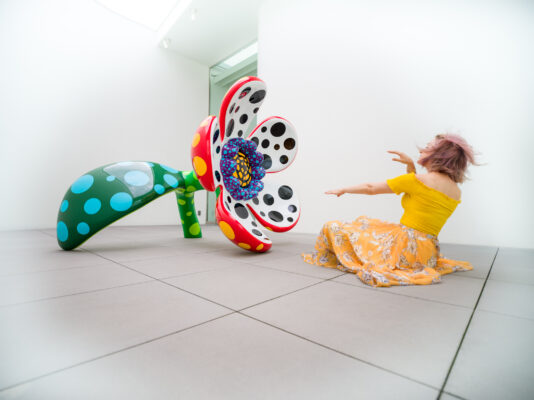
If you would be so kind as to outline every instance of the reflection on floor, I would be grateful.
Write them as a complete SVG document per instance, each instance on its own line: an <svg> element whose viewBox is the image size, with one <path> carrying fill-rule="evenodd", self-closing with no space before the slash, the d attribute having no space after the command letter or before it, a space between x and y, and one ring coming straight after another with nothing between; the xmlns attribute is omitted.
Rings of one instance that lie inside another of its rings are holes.
<svg viewBox="0 0 534 400"><path fill-rule="evenodd" d="M261 255L245 252L229 243L216 226L205 226L203 239L183 239L179 226L155 226L147 227L111 227L90 240L77 251L64 252L56 244L54 230L0 232L0 399L183 399L343 399L347 398L436 399L534 399L534 250L504 249L480 246L442 245L442 252L448 257L470 261L476 267L473 271L445 276L439 285L377 289L363 285L353 274L307 265L300 260L299 253L313 249L315 235L290 233L273 236L273 250Z"/></svg>

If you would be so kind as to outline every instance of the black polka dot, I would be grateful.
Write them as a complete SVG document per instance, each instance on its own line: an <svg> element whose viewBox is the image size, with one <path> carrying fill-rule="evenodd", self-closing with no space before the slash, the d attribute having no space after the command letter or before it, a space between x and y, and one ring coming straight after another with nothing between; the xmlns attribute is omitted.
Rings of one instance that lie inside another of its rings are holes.
<svg viewBox="0 0 534 400"><path fill-rule="evenodd" d="M259 205L259 199L256 197L255 196L252 200L252 201L255 205Z"/></svg>
<svg viewBox="0 0 534 400"><path fill-rule="evenodd" d="M232 104L229 110L229 113L232 113L235 106L235 102L234 104Z"/></svg>
<svg viewBox="0 0 534 400"><path fill-rule="evenodd" d="M250 91L251 89L252 88L248 87L246 88L240 93L239 98L240 99L244 98Z"/></svg>
<svg viewBox="0 0 534 400"><path fill-rule="evenodd" d="M256 229L252 229L252 233L253 233L258 236L262 236L262 232Z"/></svg>
<svg viewBox="0 0 534 400"><path fill-rule="evenodd" d="M267 129L268 128L264 126L261 128L261 132L265 132Z"/></svg>
<svg viewBox="0 0 534 400"><path fill-rule="evenodd" d="M278 194L281 199L286 200L290 200L293 195L293 191L290 186L284 185L278 189Z"/></svg>
<svg viewBox="0 0 534 400"><path fill-rule="evenodd" d="M261 144L263 148L267 148L268 147L270 143L268 139L264 139Z"/></svg>
<svg viewBox="0 0 534 400"><path fill-rule="evenodd" d="M218 154L220 153L221 147L219 146L217 146L216 151L217 155Z"/></svg>
<svg viewBox="0 0 534 400"><path fill-rule="evenodd" d="M247 114L243 114L243 116L242 114L239 120L241 124L242 124L246 123L248 119L248 115Z"/></svg>
<svg viewBox="0 0 534 400"><path fill-rule="evenodd" d="M213 138L213 142L214 144L217 140L219 136L219 129L218 129L214 132Z"/></svg>
<svg viewBox="0 0 534 400"><path fill-rule="evenodd" d="M244 219L248 218L249 214L245 206L239 203L236 203L234 207L234 209L236 213L240 218Z"/></svg>
<svg viewBox="0 0 534 400"><path fill-rule="evenodd" d="M279 150L280 149L280 145L278 144L277 143L274 147L275 150Z"/></svg>
<svg viewBox="0 0 534 400"><path fill-rule="evenodd" d="M264 217L265 217L265 213L262 211L260 211L260 215Z"/></svg>
<svg viewBox="0 0 534 400"><path fill-rule="evenodd" d="M237 106L235 110L235 114L236 113L239 111L240 107L241 106Z"/></svg>
<svg viewBox="0 0 534 400"><path fill-rule="evenodd" d="M262 167L266 170L270 168L271 168L272 164L272 160L270 156L266 154L264 154L264 159L262 163Z"/></svg>
<svg viewBox="0 0 534 400"><path fill-rule="evenodd" d="M220 183L221 177L219 171L215 171L215 176L218 182L219 181Z"/></svg>
<svg viewBox="0 0 534 400"><path fill-rule="evenodd" d="M257 227L257 223L255 221L251 221L252 226Z"/></svg>
<svg viewBox="0 0 534 400"><path fill-rule="evenodd" d="M249 100L251 103L255 104L263 100L266 94L266 91L264 90L259 90L254 93L251 96Z"/></svg>
<svg viewBox="0 0 534 400"><path fill-rule="evenodd" d="M231 119L228 124L227 127L226 136L230 136L232 134L234 127L234 121L235 120Z"/></svg>
<svg viewBox="0 0 534 400"><path fill-rule="evenodd" d="M283 217L281 213L277 211L270 211L268 214L269 218L274 221L277 222L279 222L283 221Z"/></svg>
<svg viewBox="0 0 534 400"><path fill-rule="evenodd" d="M286 128L285 124L281 122L276 122L278 123L273 124L270 130L271 130L271 134L276 137L280 137L281 136L285 133L286 129Z"/></svg>
<svg viewBox="0 0 534 400"><path fill-rule="evenodd" d="M280 163L285 164L288 162L288 157L286 155L282 155L280 158Z"/></svg>
<svg viewBox="0 0 534 400"><path fill-rule="evenodd" d="M231 203L231 197L229 196L227 196L227 199L228 203Z"/></svg>
<svg viewBox="0 0 534 400"><path fill-rule="evenodd" d="M289 211L293 213L297 211L297 207L294 205L289 205L288 208Z"/></svg>
<svg viewBox="0 0 534 400"><path fill-rule="evenodd" d="M284 141L284 147L288 150L290 150L294 148L296 143L294 139L293 138L289 138Z"/></svg>
<svg viewBox="0 0 534 400"><path fill-rule="evenodd" d="M260 108L255 108L253 111L253 113L257 113L259 109Z"/></svg>
<svg viewBox="0 0 534 400"><path fill-rule="evenodd" d="M263 196L263 200L265 204L270 206L271 205L274 203L274 197L270 194L266 194Z"/></svg>
<svg viewBox="0 0 534 400"><path fill-rule="evenodd" d="M242 129L241 131L240 129L237 134L239 137L242 137L243 133Z"/></svg>
<svg viewBox="0 0 534 400"><path fill-rule="evenodd" d="M229 204L225 202L226 209L230 210L228 209L230 209Z"/></svg>
<svg viewBox="0 0 534 400"><path fill-rule="evenodd" d="M257 147L259 144L259 139L256 137L254 137L250 140L256 144Z"/></svg>
<svg viewBox="0 0 534 400"><path fill-rule="evenodd" d="M291 217L289 217L287 218L288 222L293 222L293 218Z"/></svg>

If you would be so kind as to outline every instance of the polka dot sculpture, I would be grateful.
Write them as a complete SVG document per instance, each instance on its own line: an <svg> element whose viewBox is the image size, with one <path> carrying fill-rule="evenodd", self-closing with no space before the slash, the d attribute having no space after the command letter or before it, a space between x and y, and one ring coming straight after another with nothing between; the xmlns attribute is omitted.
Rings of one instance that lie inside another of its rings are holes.
<svg viewBox="0 0 534 400"><path fill-rule="evenodd" d="M194 204L194 192L203 189L217 192L216 219L223 234L236 245L251 252L265 252L271 248L272 242L263 231L262 227L274 232L284 232L294 228L300 216L300 206L296 195L290 186L263 180L265 175L282 171L292 163L297 152L297 139L294 127L286 120L280 117L270 117L263 121L245 138L248 126L255 117L266 95L265 83L256 77L246 77L236 82L229 90L222 102L219 118L210 115L201 123L193 138L191 152L193 171L183 172L159 163L132 161L115 163L94 169L83 175L72 184L62 200L58 214L57 237L60 247L66 250L74 249L105 227L167 193L174 192L176 196L185 238L200 238L202 235Z"/></svg>
<svg viewBox="0 0 534 400"><path fill-rule="evenodd" d="M191 152L193 167L201 185L208 191L217 191L216 218L219 226L224 235L236 245L244 249L255 252L265 252L271 248L273 242L264 232L262 227L274 232L284 232L293 228L298 222L300 215L300 206L295 191L288 185L281 185L269 180L262 180L266 175L279 172L287 168L293 161L297 152L297 137L294 127L282 117L269 117L254 128L247 137L248 126L254 119L266 95L266 88L263 81L255 77L246 77L236 82L224 97L218 118L209 115L201 124L194 137Z"/></svg>

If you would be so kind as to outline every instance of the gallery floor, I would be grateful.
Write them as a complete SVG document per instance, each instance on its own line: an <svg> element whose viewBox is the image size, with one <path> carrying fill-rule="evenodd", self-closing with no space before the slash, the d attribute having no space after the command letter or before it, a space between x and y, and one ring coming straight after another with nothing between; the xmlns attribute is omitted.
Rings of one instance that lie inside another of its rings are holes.
<svg viewBox="0 0 534 400"><path fill-rule="evenodd" d="M216 225L203 227L203 239L184 239L178 226L111 227L97 235L76 251L64 252L57 246L54 230L0 232L0 399L400 399L533 399L534 391L534 250L442 244L442 252L448 257L473 262L475 270L444 276L440 284L416 287L374 288L362 284L356 276L303 263L298 254L313 249L315 235L291 233L272 235L274 246L267 254L247 253L228 242Z"/></svg>

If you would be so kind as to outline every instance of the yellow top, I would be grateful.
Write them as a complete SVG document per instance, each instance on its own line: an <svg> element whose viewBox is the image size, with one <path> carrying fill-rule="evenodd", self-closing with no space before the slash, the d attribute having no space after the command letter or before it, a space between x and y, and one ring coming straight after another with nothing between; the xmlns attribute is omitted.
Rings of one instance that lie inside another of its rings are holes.
<svg viewBox="0 0 534 400"><path fill-rule="evenodd" d="M415 173L408 173L386 181L388 185L396 194L404 193L401 204L404 209L404 213L401 219L400 223L404 225L415 229L422 232L437 236L445 223L460 202L433 188L429 187L415 177Z"/></svg>

